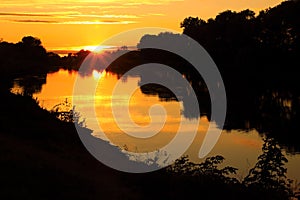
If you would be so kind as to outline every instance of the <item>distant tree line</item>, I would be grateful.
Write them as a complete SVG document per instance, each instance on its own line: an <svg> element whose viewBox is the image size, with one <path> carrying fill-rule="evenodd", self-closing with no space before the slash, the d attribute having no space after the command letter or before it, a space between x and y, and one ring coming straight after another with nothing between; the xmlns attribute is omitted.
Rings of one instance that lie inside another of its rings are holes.
<svg viewBox="0 0 300 200"><path fill-rule="evenodd" d="M226 130L237 129L247 130L256 129L262 134L267 134L275 138L292 153L300 151L297 133L299 129L300 109L300 88L298 82L299 76L297 63L300 52L300 0L284 1L280 5L262 11L257 15L249 9L240 12L228 11L222 12L213 19L203 20L197 17L187 17L181 24L184 33L199 42L208 52L216 63L222 75L227 95L227 113L225 126ZM147 63L161 63L178 70L191 84L198 97L201 113L210 117L210 101L205 83L195 69L183 59L169 52L153 49L143 49L143 47L181 36L181 34L161 33L157 35L144 35L137 46L139 50L128 53L113 62L108 69L113 72L121 75L133 67ZM158 85L149 84L141 87L141 91L146 94L154 94L159 96L161 100L176 100L174 95ZM199 117L184 109L183 114L188 118ZM143 77L141 77L141 83L143 83ZM183 106L186 103L183 98Z"/></svg>
<svg viewBox="0 0 300 200"><path fill-rule="evenodd" d="M298 82L299 78L298 67L300 51L300 0L290 0L283 2L275 7L260 11L258 15L249 9L238 12L228 10L219 14L213 19L204 20L197 17L189 17L183 20L181 24L184 33L199 42L209 53L217 65L222 75L226 88L228 108L227 121L225 125L225 129L250 129L254 128L261 133L269 135L276 138L282 145L288 148L290 152L299 152L299 145L297 133L299 128L300 110L300 88Z"/></svg>
<svg viewBox="0 0 300 200"><path fill-rule="evenodd" d="M200 43L210 54L221 71L225 79L234 75L238 75L242 78L237 77L233 80L226 80L228 84L232 83L236 83L234 80L246 80L252 83L258 80L260 85L262 84L276 85L289 83L293 84L298 76L296 63L298 63L298 55L300 55L300 0L283 1L280 5L262 11L256 16L254 12L248 9L240 12L236 12L228 10L219 14L214 18L206 20L196 17L189 17L183 20L181 26L183 29L183 33L191 37Z"/></svg>
<svg viewBox="0 0 300 200"><path fill-rule="evenodd" d="M47 67L47 53L45 48L41 44L40 40L31 36L26 36L28 37L23 37L22 41L15 44L2 41L0 44L0 68L1 76L9 76L13 73L21 74L30 72L34 73L35 72L40 72L40 73L45 71Z"/></svg>
<svg viewBox="0 0 300 200"><path fill-rule="evenodd" d="M24 36L20 42L16 43L11 43L1 40L0 43L0 77L10 77L14 78L26 75L43 74L50 72L56 71L61 68L72 70L72 69L77 70L84 59L91 51L82 50L74 54L68 54L68 56L61 57L57 54L52 52L47 52L45 48L43 47L40 39L32 36Z"/></svg>
<svg viewBox="0 0 300 200"><path fill-rule="evenodd" d="M298 55L300 55L300 0L283 1L280 5L262 11L257 15L251 10L236 12L228 10L219 14L213 19L204 20L197 17L187 17L181 24L183 33L193 38L201 44L209 53L218 66L223 78L227 95L227 105L228 111L225 129L256 129L263 133L269 133L279 138L282 143L288 146L296 147L296 151L299 152L299 140L295 140L296 132L299 128L300 110L300 93L298 81L299 75L297 71ZM82 62L90 52L82 50L77 53L61 57L54 53L46 51L39 39L31 36L26 36L19 42L15 44L6 42L2 40L0 44L0 88L12 88L12 78L35 74L42 74L43 80L29 77L19 83L24 87L25 94L31 94L41 89L41 85L45 83L46 73L56 71L61 68L71 70L78 70ZM143 45L150 41L157 42L175 37L180 37L180 34L163 33L156 35L146 35L141 38L136 51L128 51L127 47L118 50L128 52L111 63L107 70L116 73L120 76L133 67L150 62L161 63L172 67L180 72L191 84L200 101L201 113L210 116L210 101L205 83L189 63L172 53L160 50L142 49ZM157 85L146 85L141 87L141 91L147 94L154 94L159 96L161 100L175 100L174 95ZM199 117L191 111L184 110L183 114L188 118ZM100 69L101 62L99 62L95 68ZM141 77L141 83L143 83L143 77Z"/></svg>

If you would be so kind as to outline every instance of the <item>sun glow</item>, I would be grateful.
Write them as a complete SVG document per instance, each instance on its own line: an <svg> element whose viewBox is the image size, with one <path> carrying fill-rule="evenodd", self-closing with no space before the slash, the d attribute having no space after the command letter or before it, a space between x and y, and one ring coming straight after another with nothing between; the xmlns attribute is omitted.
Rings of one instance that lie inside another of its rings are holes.
<svg viewBox="0 0 300 200"><path fill-rule="evenodd" d="M105 70L101 72L97 71L98 70L93 70L92 75L93 73L93 78L96 80L98 80L102 77L106 75L106 71Z"/></svg>
<svg viewBox="0 0 300 200"><path fill-rule="evenodd" d="M100 45L88 45L90 46L85 46L81 49L92 51L90 52L98 53L102 52L106 50L113 49L114 47L115 46Z"/></svg>

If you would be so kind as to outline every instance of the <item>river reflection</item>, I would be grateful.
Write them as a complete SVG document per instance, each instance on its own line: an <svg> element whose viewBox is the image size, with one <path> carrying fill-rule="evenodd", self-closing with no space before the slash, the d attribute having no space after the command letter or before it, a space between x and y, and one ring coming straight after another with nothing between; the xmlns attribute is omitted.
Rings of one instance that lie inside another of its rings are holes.
<svg viewBox="0 0 300 200"><path fill-rule="evenodd" d="M113 118L111 110L111 102L112 92L115 85L119 80L119 75L109 72L101 72L94 71L90 76L78 76L78 78L84 80L86 85L98 83L95 95L95 109L98 123L92 123L95 121L86 117L86 123L87 127L93 130L97 130L100 125L106 135L113 144L132 152L147 152L156 150L167 144L175 135L179 127L180 121L183 120L184 130L188 135L190 125L198 123L197 117L190 117L184 114L184 103L174 98L168 91L162 99L161 92L162 88L151 89L151 85L136 90L130 99L130 112L132 120L137 124L146 128L151 123L151 129L159 129L161 121L166 120L165 126L160 130L158 134L147 140L139 138L134 138L124 133L116 123ZM226 159L223 166L231 165L239 169L237 177L244 177L257 161L257 157L262 153L261 148L263 144L262 135L266 126L261 126L263 129L253 128L253 124L247 124L252 122L242 119L244 124L243 128L228 128L222 131L220 139L208 156L223 155ZM72 100L73 86L78 74L76 72L61 70L54 73L48 74L45 80L38 89L33 91L33 97L38 98L40 106L50 110L56 105L64 101L65 99ZM209 116L204 114L199 116L200 122L195 139L185 154L189 155L192 161L197 162L202 161L198 157L198 153L209 124ZM286 147L284 153L287 157L289 161L287 165L289 178L300 180L300 173L298 169L300 165L300 155L295 151L292 153L285 151L292 147ZM120 84L125 92L127 87L137 86L142 82L141 77L137 76L129 76L122 80ZM150 107L155 104L163 106L167 114L165 118L161 113L153 116L150 120L149 111ZM81 109L86 113L93 112L92 106L94 106L92 98L86 96L82 101ZM12 91L16 93L22 92L24 86L18 80L14 84ZM269 98L279 98L273 92L262 97L265 101L259 101L263 104ZM128 97L120 95L117 99L118 104L123 105ZM277 100L285 105L288 113L291 106L290 101L285 101ZM129 121L123 120L122 124L130 130ZM99 132L95 131L93 134L95 137L104 138ZM212 126L218 130L218 125L212 121ZM265 109L267 109L266 105L261 105ZM233 120L235 119L229 116L229 119ZM143 132L138 133L143 135Z"/></svg>

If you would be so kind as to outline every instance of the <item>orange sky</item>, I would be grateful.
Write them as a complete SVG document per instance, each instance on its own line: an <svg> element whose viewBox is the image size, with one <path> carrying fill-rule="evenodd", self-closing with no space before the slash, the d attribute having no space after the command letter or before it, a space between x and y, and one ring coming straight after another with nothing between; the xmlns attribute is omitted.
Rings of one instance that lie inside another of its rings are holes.
<svg viewBox="0 0 300 200"><path fill-rule="evenodd" d="M20 41L23 36L30 35L40 38L47 49L77 49L86 46L98 45L106 39L117 33L135 28L150 27L162 27L176 30L181 32L180 23L185 17L192 16L199 16L200 18L207 19L215 16L222 11L229 9L239 11L248 8L257 11L279 4L282 0L50 0L1 0L0 9L0 24L1 30L0 35L5 41L14 42ZM122 45L135 45L139 38L128 38L127 43Z"/></svg>

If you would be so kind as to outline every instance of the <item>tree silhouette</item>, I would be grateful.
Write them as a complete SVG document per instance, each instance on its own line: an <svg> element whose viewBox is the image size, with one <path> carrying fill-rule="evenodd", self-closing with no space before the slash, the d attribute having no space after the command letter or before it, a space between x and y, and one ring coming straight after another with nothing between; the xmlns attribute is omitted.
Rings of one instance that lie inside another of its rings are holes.
<svg viewBox="0 0 300 200"><path fill-rule="evenodd" d="M262 191L267 191L274 194L274 199L277 197L284 197L288 198L288 197L292 196L291 185L291 181L286 177L287 169L285 165L288 161L283 154L279 145L274 139L270 138L264 139L264 144L262 148L263 152L258 158L258 161L254 167L250 170L248 175L245 178L243 182L246 186Z"/></svg>
<svg viewBox="0 0 300 200"><path fill-rule="evenodd" d="M167 168L167 171L171 173L175 173L176 175L195 176L200 177L204 179L208 178L211 182L212 181L220 182L228 184L234 184L238 183L238 180L229 176L236 173L237 169L238 168L236 168L229 166L220 169L218 165L222 164L225 159L223 156L217 155L218 156L210 157L206 158L204 162L200 163L195 163L191 162L187 156L184 156L176 160L175 163Z"/></svg>
<svg viewBox="0 0 300 200"><path fill-rule="evenodd" d="M41 44L41 40L32 36L26 36L22 38L22 43L26 46L30 47L34 47L41 46L42 42Z"/></svg>

